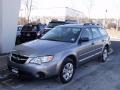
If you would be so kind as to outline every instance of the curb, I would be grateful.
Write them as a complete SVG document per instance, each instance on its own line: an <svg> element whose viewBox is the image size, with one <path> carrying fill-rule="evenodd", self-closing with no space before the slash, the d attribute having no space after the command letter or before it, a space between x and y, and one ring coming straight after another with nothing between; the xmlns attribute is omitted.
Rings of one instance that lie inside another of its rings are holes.
<svg viewBox="0 0 120 90"><path fill-rule="evenodd" d="M0 53L0 56L4 56L9 55L9 53Z"/></svg>
<svg viewBox="0 0 120 90"><path fill-rule="evenodd" d="M116 40L120 41L120 38L114 37L110 37L111 40Z"/></svg>

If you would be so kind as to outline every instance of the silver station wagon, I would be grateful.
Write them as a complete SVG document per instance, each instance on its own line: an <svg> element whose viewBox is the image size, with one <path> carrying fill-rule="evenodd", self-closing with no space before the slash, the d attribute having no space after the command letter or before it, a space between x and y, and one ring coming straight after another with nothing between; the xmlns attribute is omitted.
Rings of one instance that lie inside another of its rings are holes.
<svg viewBox="0 0 120 90"><path fill-rule="evenodd" d="M75 70L79 64L79 63L84 62L89 60L93 60L96 56L99 57L100 60L104 62L107 61L110 44L110 38L106 32L104 28L99 25L90 23L87 23L82 25L76 24L71 24L61 25L54 28L45 34L42 38L32 41L16 46L12 52L10 54L10 58L8 61L8 67L10 71L16 74L20 75L33 76L37 78L46 78L52 76L57 75L62 83L68 83L73 78L75 71Z"/></svg>

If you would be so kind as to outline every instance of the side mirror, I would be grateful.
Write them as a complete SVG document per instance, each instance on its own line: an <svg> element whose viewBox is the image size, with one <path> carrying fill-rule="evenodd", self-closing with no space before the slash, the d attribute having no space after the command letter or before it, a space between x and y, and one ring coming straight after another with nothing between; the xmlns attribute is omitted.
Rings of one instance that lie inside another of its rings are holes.
<svg viewBox="0 0 120 90"><path fill-rule="evenodd" d="M88 42L89 40L89 38L87 37L82 37L79 39L79 43L84 42Z"/></svg>

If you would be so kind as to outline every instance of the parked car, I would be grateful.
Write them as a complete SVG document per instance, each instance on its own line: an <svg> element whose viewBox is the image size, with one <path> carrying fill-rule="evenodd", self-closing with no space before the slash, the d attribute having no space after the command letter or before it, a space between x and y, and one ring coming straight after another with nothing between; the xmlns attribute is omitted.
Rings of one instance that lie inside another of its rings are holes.
<svg viewBox="0 0 120 90"><path fill-rule="evenodd" d="M40 37L41 33L40 35L41 27L40 29L41 24L28 24L24 25L21 31L20 40L21 44L22 43L36 39L39 37Z"/></svg>
<svg viewBox="0 0 120 90"><path fill-rule="evenodd" d="M67 83L73 78L75 71L75 70L79 64L87 61L90 60L92 61L94 57L99 57L100 60L104 62L108 60L108 54L110 46L110 38L106 32L105 29L98 25L92 24L86 24L82 25L76 24L69 24L67 25L61 25L54 28L47 33L40 39L35 40L30 42L19 45L15 47L13 52L11 52L10 56L10 60L8 60L8 67L10 71L16 74L23 75L33 76L37 78L46 78L51 76L58 75L62 83Z"/></svg>
<svg viewBox="0 0 120 90"><path fill-rule="evenodd" d="M18 25L17 30L16 39L16 43L15 41L16 45L20 43L21 29L22 31L23 25Z"/></svg>
<svg viewBox="0 0 120 90"><path fill-rule="evenodd" d="M21 34L21 32L23 25L18 25L17 30L17 36L20 36Z"/></svg>
<svg viewBox="0 0 120 90"><path fill-rule="evenodd" d="M49 22L48 26L46 27L42 33L43 35L53 28L59 25L70 24L74 24L78 23L74 21L70 21L66 20L67 21L53 21Z"/></svg>

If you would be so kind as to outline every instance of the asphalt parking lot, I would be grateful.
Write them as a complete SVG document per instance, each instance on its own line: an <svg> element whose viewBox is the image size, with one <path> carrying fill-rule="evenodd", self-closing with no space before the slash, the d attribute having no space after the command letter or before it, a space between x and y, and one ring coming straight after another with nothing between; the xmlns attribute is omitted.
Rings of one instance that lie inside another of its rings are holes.
<svg viewBox="0 0 120 90"><path fill-rule="evenodd" d="M98 62L97 60L95 61L89 62L83 65L79 66L79 67L76 71L75 75L73 79L70 83L66 84L61 84L58 80L58 79L53 78L41 80L35 80L30 79L24 80L19 79L16 77L10 77L7 79L0 82L0 90L120 90L120 56L120 41L114 39L113 41L112 39L112 44L111 46L113 50L109 57L109 61L104 63Z"/></svg>

